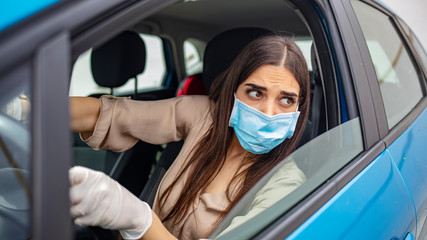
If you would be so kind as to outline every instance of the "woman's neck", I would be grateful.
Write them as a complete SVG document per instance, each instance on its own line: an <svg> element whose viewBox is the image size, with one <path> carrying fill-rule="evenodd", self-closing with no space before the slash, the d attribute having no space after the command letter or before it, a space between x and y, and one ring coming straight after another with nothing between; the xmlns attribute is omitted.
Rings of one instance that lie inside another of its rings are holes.
<svg viewBox="0 0 427 240"><path fill-rule="evenodd" d="M245 155L246 155L250 152L247 151L241 146L239 141L236 135L234 134L229 149L228 147L227 156L227 160L229 159L233 159L239 160L237 159L243 160Z"/></svg>
<svg viewBox="0 0 427 240"><path fill-rule="evenodd" d="M203 191L202 193L209 193L213 194L226 192L233 180L237 183L241 180L243 176L241 176L237 179L234 177L248 167L243 162L246 156L249 152L242 148L236 136L234 136L228 149L226 157L224 164L215 177L210 183Z"/></svg>
<svg viewBox="0 0 427 240"><path fill-rule="evenodd" d="M225 161L225 167L229 167L232 166L237 172L235 173L239 173L243 171L253 164L252 160L254 159L255 155L244 149L241 145L236 135L234 133L234 135L229 148L228 149Z"/></svg>

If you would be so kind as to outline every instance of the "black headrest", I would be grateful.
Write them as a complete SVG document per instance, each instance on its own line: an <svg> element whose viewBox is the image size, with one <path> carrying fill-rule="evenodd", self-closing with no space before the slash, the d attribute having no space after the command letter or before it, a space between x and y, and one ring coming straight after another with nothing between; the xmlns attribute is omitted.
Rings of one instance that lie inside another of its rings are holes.
<svg viewBox="0 0 427 240"><path fill-rule="evenodd" d="M143 72L145 68L146 56L146 51L144 42L136 32L126 31L102 45L94 49L91 56L91 64L92 72L95 82L100 86L112 88L121 86L126 83L129 78L136 77L138 74Z"/></svg>
<svg viewBox="0 0 427 240"><path fill-rule="evenodd" d="M213 80L228 68L237 56L243 49L247 45L256 38L267 35L272 34L272 32L266 29L254 27L246 27L242 28L239 28L228 30L216 36L208 42L204 53L203 74L203 79L205 87L208 93Z"/></svg>

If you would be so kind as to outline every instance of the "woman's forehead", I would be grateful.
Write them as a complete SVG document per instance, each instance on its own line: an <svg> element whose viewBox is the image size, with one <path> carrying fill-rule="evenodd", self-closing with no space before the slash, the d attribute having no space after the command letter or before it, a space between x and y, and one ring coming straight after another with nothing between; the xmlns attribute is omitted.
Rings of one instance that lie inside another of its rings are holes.
<svg viewBox="0 0 427 240"><path fill-rule="evenodd" d="M280 66L268 65L263 65L256 69L246 80L241 83L244 85L250 83L262 86L268 90L287 91L292 91L298 94L300 90L300 86L299 86L298 82L294 76L289 70L284 67Z"/></svg>

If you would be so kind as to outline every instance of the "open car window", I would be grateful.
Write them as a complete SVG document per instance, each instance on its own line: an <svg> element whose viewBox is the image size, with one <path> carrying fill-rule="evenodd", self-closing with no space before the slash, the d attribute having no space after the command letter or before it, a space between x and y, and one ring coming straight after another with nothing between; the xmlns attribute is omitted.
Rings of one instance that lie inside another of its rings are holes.
<svg viewBox="0 0 427 240"><path fill-rule="evenodd" d="M363 151L363 143L359 117L353 119L326 132L309 142L297 150L279 164L268 174L261 179L240 201L228 214L214 232L211 237L221 239L248 239L256 233L270 224L276 219L290 210L293 206L306 197L312 192L327 181L332 176ZM293 183L287 182L287 175L294 174L289 170L293 169L295 164L304 173L306 180L299 187L295 184L294 190L290 192L284 189L289 189L288 185Z"/></svg>
<svg viewBox="0 0 427 240"><path fill-rule="evenodd" d="M326 102L337 101L333 94L339 91L335 88L335 84L330 83L326 86L323 78L334 83L333 68L329 62L324 60L324 55L315 54L314 43L319 52L328 53L327 45L322 42L320 34L313 34L293 8L281 1L270 0L262 4L252 0L246 9L242 9L252 19L239 19L237 26L258 26L260 19L265 22L262 27L285 35L293 39L300 48L306 60L310 73L310 85L312 94L312 109L317 110L310 112L302 143L302 147L285 160L258 183L225 218L211 236L226 239L244 239L249 238L273 222L280 216L290 210L296 204L307 196L330 178L363 150L359 119L355 118L333 129L314 139L313 138L336 125L338 121L328 119L329 115L339 115L338 106L325 106ZM171 43L172 58L183 62L172 62L174 68L181 71L176 71L177 79L183 79L187 76L202 71L203 67L203 54L206 42L221 31L213 32L199 39L192 31L185 32L187 24L193 20L194 15L177 15L181 7L191 12L209 13L213 12L217 13L222 11L229 14L234 11L226 1L219 3L211 1L204 2L185 2L171 6L141 22L136 28L146 33L144 26L159 22L159 27L168 26L175 31L160 28L158 34ZM79 94L72 93L74 79L78 72L79 59L74 67L70 95L76 95L85 96L103 91L108 94L110 89L92 88L91 93ZM287 174L296 172L298 176L298 181L284 191L281 186ZM89 81L93 82L90 71L90 55L88 51L85 66ZM112 168L112 163L107 162L101 166L88 166L106 172ZM75 150L74 155L78 165L93 160L91 155L86 162ZM218 23L218 29L228 29L235 26L223 20ZM127 91L132 94L134 85L133 80L129 80L130 87ZM123 95L120 89L114 89L114 94ZM203 23L199 23L200 29L204 29ZM145 72L152 68L147 64ZM188 34L185 39L180 37ZM84 88L78 83L77 87ZM326 148L331 151L323 152ZM164 53L158 52L159 56Z"/></svg>

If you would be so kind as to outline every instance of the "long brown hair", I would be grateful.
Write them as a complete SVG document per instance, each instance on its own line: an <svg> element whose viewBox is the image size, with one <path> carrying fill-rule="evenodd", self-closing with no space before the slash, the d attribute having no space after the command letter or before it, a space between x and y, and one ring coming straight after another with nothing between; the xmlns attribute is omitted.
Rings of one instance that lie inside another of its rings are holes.
<svg viewBox="0 0 427 240"><path fill-rule="evenodd" d="M300 86L300 91L298 100L300 115L293 137L286 140L269 152L261 155L247 154L243 162L250 163L248 167L235 176L230 184L243 179L234 197L231 198L230 189L226 192L230 203L228 207L222 214L219 220L230 210L257 181L294 150L302 134L308 114L310 90L307 65L300 50L292 40L281 36L273 35L258 38L247 45L226 71L216 78L212 85L209 97L211 101L210 111L212 119L212 125L191 152L189 161L183 168L173 182L160 197L160 207L164 205L165 201L185 171L189 170L189 174L183 189L173 208L162 221L172 220L174 225L182 220L190 209L197 196L208 186L218 173L224 164L227 152L233 138L234 131L228 124L234 102L234 94L240 84L244 81L258 68L263 65L283 66L293 74Z"/></svg>

